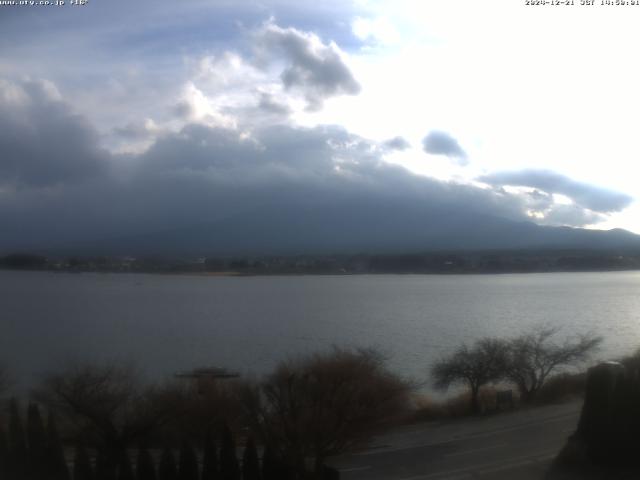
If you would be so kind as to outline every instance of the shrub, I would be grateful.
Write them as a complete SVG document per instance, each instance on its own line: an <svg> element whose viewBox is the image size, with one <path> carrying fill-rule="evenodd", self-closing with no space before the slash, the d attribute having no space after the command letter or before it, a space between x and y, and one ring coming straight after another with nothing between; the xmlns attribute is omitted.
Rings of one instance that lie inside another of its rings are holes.
<svg viewBox="0 0 640 480"><path fill-rule="evenodd" d="M219 478L219 470L216 446L213 434L209 427L205 437L203 457L202 476L202 480L215 480Z"/></svg>
<svg viewBox="0 0 640 480"><path fill-rule="evenodd" d="M298 473L303 472L305 463L309 459L314 460L317 471L327 456L339 454L366 441L378 428L408 411L411 385L386 369L384 358L374 350L334 349L330 352L312 355L281 363L273 374L260 384L246 386L242 400L253 430L260 435L263 442L277 450Z"/></svg>
<svg viewBox="0 0 640 480"><path fill-rule="evenodd" d="M74 461L73 476L73 480L93 480L94 477L90 459L88 454L85 448L81 446L77 446L75 452Z"/></svg>
<svg viewBox="0 0 640 480"><path fill-rule="evenodd" d="M136 464L136 474L137 480L157 480L156 471L154 463L152 458L149 452L146 448L139 448Z"/></svg>
<svg viewBox="0 0 640 480"><path fill-rule="evenodd" d="M430 396L422 394L423 395L417 395L413 397L414 411L410 419L412 422L423 422L443 419L448 416L447 410L443 402L434 401Z"/></svg>
<svg viewBox="0 0 640 480"><path fill-rule="evenodd" d="M180 480L199 480L198 473L198 461L196 453L192 445L188 442L184 441L180 450L179 465L179 476Z"/></svg>
<svg viewBox="0 0 640 480"><path fill-rule="evenodd" d="M562 373L549 378L546 383L542 386L537 395L535 402L538 404L545 404L558 403L584 395L586 380L586 373L571 374L569 373Z"/></svg>
<svg viewBox="0 0 640 480"><path fill-rule="evenodd" d="M130 459L126 451L122 456L120 462L118 470L118 480L134 480L134 475L133 470Z"/></svg>
<svg viewBox="0 0 640 480"><path fill-rule="evenodd" d="M256 446L251 436L247 441L243 454L242 471L242 476L243 480L260 480L260 466Z"/></svg>
<svg viewBox="0 0 640 480"><path fill-rule="evenodd" d="M158 471L158 480L179 480L178 471L173 453L170 448L165 448L162 453L160 459Z"/></svg>
<svg viewBox="0 0 640 480"><path fill-rule="evenodd" d="M237 459L235 441L232 433L228 426L224 424L222 435L220 453L220 478L223 480L240 480L240 470Z"/></svg>

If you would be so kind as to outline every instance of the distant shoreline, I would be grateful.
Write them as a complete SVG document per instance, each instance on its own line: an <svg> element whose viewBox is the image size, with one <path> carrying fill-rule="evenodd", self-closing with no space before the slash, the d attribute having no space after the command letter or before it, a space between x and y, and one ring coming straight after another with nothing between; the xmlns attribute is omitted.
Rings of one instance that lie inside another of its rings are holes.
<svg viewBox="0 0 640 480"><path fill-rule="evenodd" d="M362 254L330 254L207 256L109 256L47 256L30 253L13 253L0 258L0 268L20 270L36 270L77 273L84 272L185 274L207 276L340 275L381 274L447 275L454 274L466 275L491 274L633 271L640 270L640 251L559 249L548 250L462 251L410 253Z"/></svg>
<svg viewBox="0 0 640 480"><path fill-rule="evenodd" d="M467 271L445 272L394 271L376 272L253 272L231 271L218 272L190 271L145 271L141 270L131 271L103 270L62 270L44 269L10 268L0 267L0 271L19 272L43 272L65 274L134 274L168 276L217 277L292 277L296 276L318 277L377 276L389 275L406 276L468 276L501 275L545 274L592 273L640 272L640 268L614 269L555 270L523 271L512 270L494 271Z"/></svg>

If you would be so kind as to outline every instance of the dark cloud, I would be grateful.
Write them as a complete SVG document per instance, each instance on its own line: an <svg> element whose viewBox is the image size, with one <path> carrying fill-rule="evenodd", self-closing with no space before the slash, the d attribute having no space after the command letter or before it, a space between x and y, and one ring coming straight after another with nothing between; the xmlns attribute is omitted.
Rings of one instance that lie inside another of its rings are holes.
<svg viewBox="0 0 640 480"><path fill-rule="evenodd" d="M395 137L390 139L384 142L383 143L383 148L390 150L397 150L402 151L407 149L411 147L410 143L407 140L400 136Z"/></svg>
<svg viewBox="0 0 640 480"><path fill-rule="evenodd" d="M282 28L270 22L257 36L258 47L265 50L262 55L272 55L277 52L277 61L284 61L284 68L281 73L280 77L285 89L301 92L308 104L308 109L315 110L321 108L324 100L330 97L340 95L355 95L359 93L361 88L350 70L341 57L338 47L334 44L325 44L314 34L302 32L294 28Z"/></svg>
<svg viewBox="0 0 640 480"><path fill-rule="evenodd" d="M468 164L466 152L462 149L457 140L447 133L440 131L431 131L423 140L423 148L426 153L437 155L445 155L455 160L460 165L464 165Z"/></svg>
<svg viewBox="0 0 640 480"><path fill-rule="evenodd" d="M517 186L534 188L550 194L562 194L569 198L579 206L596 212L605 213L618 212L629 206L633 199L629 195L573 180L560 174L546 170L524 170L509 172L500 172L480 177L479 181L496 186Z"/></svg>
<svg viewBox="0 0 640 480"><path fill-rule="evenodd" d="M10 89L5 85L0 120L0 167L0 222L3 226L0 249L16 246L39 247L81 243L98 239L134 236L213 223L217 226L210 238L215 248L256 248L267 231L274 244L294 250L303 244L356 249L364 243L380 249L396 245L412 248L449 241L440 232L454 232L457 238L466 238L459 228L482 224L482 231L489 232L501 225L497 219L526 220L535 199L550 221L573 225L595 220L593 213L574 205L573 213L549 204L549 195L541 191L537 196L510 193L501 188L487 189L415 175L403 168L383 161L384 150L376 143L352 134L337 125L302 129L285 125L256 128L250 132L238 129L189 124L177 132L161 132L150 148L141 154L112 155L97 148L98 138L85 120L72 114L67 106L44 87ZM215 244L223 235L232 235L226 244ZM204 240L196 233L186 236L194 242ZM45 126L53 128L57 135L51 136Z"/></svg>
<svg viewBox="0 0 640 480"><path fill-rule="evenodd" d="M172 114L181 119L187 119L192 116L193 116L195 112L193 107L188 101L184 100L180 100L173 105L170 110Z"/></svg>
<svg viewBox="0 0 640 480"><path fill-rule="evenodd" d="M48 82L27 80L18 84L0 81L0 88L3 93L0 97L0 176L0 185L10 185L16 188L35 187L50 187L58 184L78 181L103 174L107 166L107 153L98 147L98 135L89 125L86 119L72 113L66 104L61 101L55 87Z"/></svg>
<svg viewBox="0 0 640 480"><path fill-rule="evenodd" d="M265 93L263 91L260 95L258 106L259 109L267 113L282 116L288 116L291 112L291 108L284 103L279 101L271 94Z"/></svg>
<svg viewBox="0 0 640 480"><path fill-rule="evenodd" d="M116 127L112 130L114 134L126 140L138 140L151 138L159 132L159 128L150 118L142 122L131 122L122 127Z"/></svg>

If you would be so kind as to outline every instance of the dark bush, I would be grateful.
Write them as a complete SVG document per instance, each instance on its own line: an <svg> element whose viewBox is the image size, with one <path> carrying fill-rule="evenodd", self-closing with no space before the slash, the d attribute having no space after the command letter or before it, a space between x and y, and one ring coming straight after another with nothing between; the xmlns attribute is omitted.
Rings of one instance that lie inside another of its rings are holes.
<svg viewBox="0 0 640 480"><path fill-rule="evenodd" d="M198 471L198 461L196 453L192 445L187 441L183 441L179 458L179 476L180 480L199 480Z"/></svg>
<svg viewBox="0 0 640 480"><path fill-rule="evenodd" d="M314 461L317 470L323 463L326 457L341 453L364 443L379 429L391 421L400 418L410 409L409 393L412 386L387 369L384 357L374 350L335 349L331 351L281 363L273 374L262 383L253 385L247 384L242 394L242 399L252 431L259 435L263 444L272 446L299 475L303 475L308 460Z"/></svg>
<svg viewBox="0 0 640 480"><path fill-rule="evenodd" d="M178 470L176 465L175 458L171 449L165 448L161 455L158 472L158 480L179 480Z"/></svg>
<svg viewBox="0 0 640 480"><path fill-rule="evenodd" d="M118 477L117 475L118 480L136 480L134 475L133 470L130 459L127 453L125 451L121 457L118 469Z"/></svg>
<svg viewBox="0 0 640 480"><path fill-rule="evenodd" d="M586 373L571 374L569 373L562 373L549 378L539 391L536 398L536 404L549 404L562 402L573 398L580 397L584 395L586 379Z"/></svg>
<svg viewBox="0 0 640 480"><path fill-rule="evenodd" d="M220 451L220 478L223 480L240 480L240 471L236 454L236 450L235 441L232 433L230 429L227 425L224 425L222 432L221 446Z"/></svg>
<svg viewBox="0 0 640 480"><path fill-rule="evenodd" d="M136 467L136 474L137 480L157 480L156 471L153 459L147 449L143 447L139 449L137 458Z"/></svg>
<svg viewBox="0 0 640 480"><path fill-rule="evenodd" d="M90 458L85 448L81 446L77 446L75 451L74 460L73 476L73 480L93 480L94 476Z"/></svg>
<svg viewBox="0 0 640 480"><path fill-rule="evenodd" d="M260 480L260 468L257 450L255 443L251 437L249 437L244 449L242 467L242 476L243 480Z"/></svg>
<svg viewBox="0 0 640 480"><path fill-rule="evenodd" d="M211 429L209 428L205 437L203 457L202 480L216 480L220 478L219 473L218 459L215 441Z"/></svg>
<svg viewBox="0 0 640 480"><path fill-rule="evenodd" d="M47 467L50 480L68 480L70 476L64 453L64 449L58 432L56 419L53 413L49 412L46 429L47 441L47 450L46 454L47 460Z"/></svg>

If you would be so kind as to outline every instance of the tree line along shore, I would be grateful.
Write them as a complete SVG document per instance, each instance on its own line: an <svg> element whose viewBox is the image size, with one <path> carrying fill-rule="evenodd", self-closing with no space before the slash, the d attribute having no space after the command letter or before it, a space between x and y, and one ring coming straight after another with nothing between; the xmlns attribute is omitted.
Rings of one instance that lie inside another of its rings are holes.
<svg viewBox="0 0 640 480"><path fill-rule="evenodd" d="M635 270L640 269L640 252L631 250L510 250L506 251L446 252L372 254L306 255L200 256L196 257L149 255L126 256L72 255L67 256L26 253L10 253L0 257L0 268L20 270L40 270L66 272L129 272L152 273L189 273L223 275L339 274L382 274L386 273L429 274L458 274L611 271Z"/></svg>
<svg viewBox="0 0 640 480"><path fill-rule="evenodd" d="M143 381L131 365L78 363L44 375L26 398L8 400L0 416L0 469L7 480L58 480L199 479L339 479L339 473L326 465L327 458L363 447L373 435L400 424L465 415L489 414L505 408L534 405L580 394L584 388L584 374L580 371L602 340L593 334L580 334L561 340L556 328L540 327L514 338L482 338L471 344L464 344L425 369L431 385L442 390L456 384L465 388L465 392L436 403L415 392L420 383L403 378L387 368L387 359L376 349L338 348L283 361L268 375L260 379L239 378L220 369L203 369L153 384ZM10 396L10 369L4 368L0 377L0 388ZM46 424L40 412L48 412ZM45 476L44 469L58 476ZM639 354L628 360L638 362Z"/></svg>

